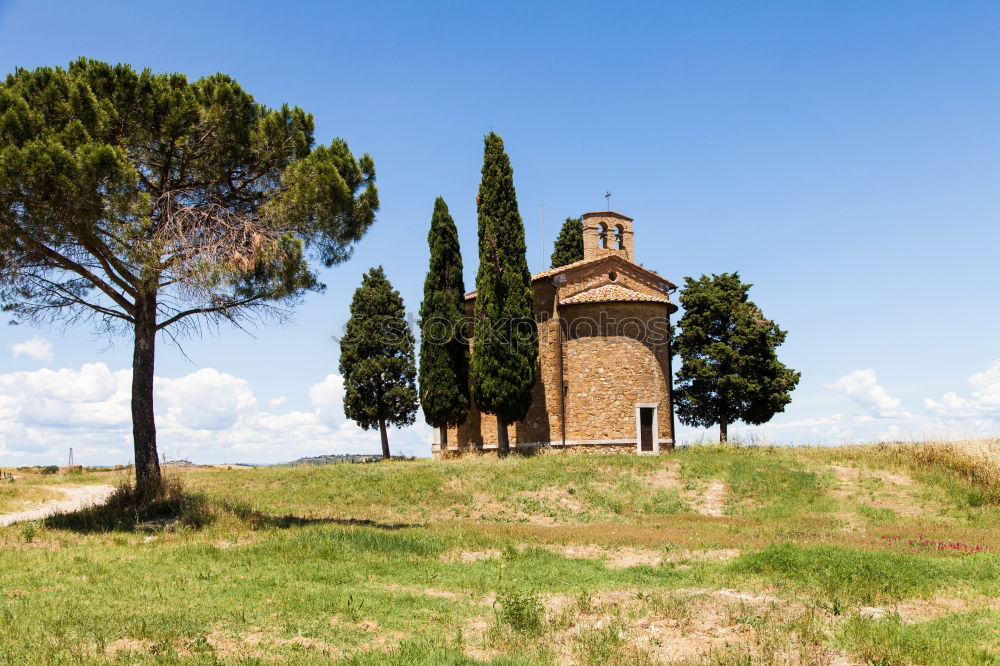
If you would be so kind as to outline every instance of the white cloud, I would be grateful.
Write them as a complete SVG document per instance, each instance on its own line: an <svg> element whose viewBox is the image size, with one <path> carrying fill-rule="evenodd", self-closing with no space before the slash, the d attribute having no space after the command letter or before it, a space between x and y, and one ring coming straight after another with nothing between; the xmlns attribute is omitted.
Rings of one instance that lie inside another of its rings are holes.
<svg viewBox="0 0 1000 666"><path fill-rule="evenodd" d="M331 374L311 386L301 397L310 409L287 409L288 398L284 396L261 406L246 380L208 367L181 377L155 379L155 402L159 448L171 458L183 457L196 462L281 462L299 457L333 453L375 453L380 451L379 433L361 429L343 416L343 378ZM56 463L65 459L69 447L73 446L76 459L85 464L111 464L131 461L131 370L112 371L102 362L72 368L0 374L0 462L10 458L8 464ZM394 454L428 456L432 430L421 422L412 427L390 431L390 445Z"/></svg>
<svg viewBox="0 0 1000 666"><path fill-rule="evenodd" d="M885 389L878 383L875 371L871 369L858 369L826 386L841 391L860 405L873 415L882 418L896 418L911 416L900 408L901 401L888 395Z"/></svg>
<svg viewBox="0 0 1000 666"><path fill-rule="evenodd" d="M331 427L339 427L346 419L343 410L344 389L342 376L331 374L310 388L309 395L313 405L317 407L317 414L322 422Z"/></svg>
<svg viewBox="0 0 1000 666"><path fill-rule="evenodd" d="M898 425L891 425L884 431L877 432L877 439L880 441L885 441L887 442L904 440L903 429Z"/></svg>
<svg viewBox="0 0 1000 666"><path fill-rule="evenodd" d="M52 342L36 336L29 340L12 345L11 349L15 358L19 357L23 355L33 360L51 363L53 359Z"/></svg>
<svg viewBox="0 0 1000 666"><path fill-rule="evenodd" d="M924 406L930 414L950 422L959 421L967 421L979 427L992 423L995 429L996 421L1000 420L1000 361L996 361L985 371L971 375L967 381L971 389L969 397L962 397L954 392L946 392L939 401L928 398L924 400Z"/></svg>
<svg viewBox="0 0 1000 666"><path fill-rule="evenodd" d="M127 424L130 416L129 397L130 370L111 371L104 363L84 364L79 370L63 368L57 371L46 369L29 372L18 372L0 375L0 423L11 420L24 424L59 428L81 426L104 428Z"/></svg>
<svg viewBox="0 0 1000 666"><path fill-rule="evenodd" d="M252 413L257 408L257 402L245 380L223 373L211 368L205 368L180 378L174 379L158 379L154 384L160 408L166 407L166 414L169 421L183 427L194 429L219 430L233 427L242 414Z"/></svg>

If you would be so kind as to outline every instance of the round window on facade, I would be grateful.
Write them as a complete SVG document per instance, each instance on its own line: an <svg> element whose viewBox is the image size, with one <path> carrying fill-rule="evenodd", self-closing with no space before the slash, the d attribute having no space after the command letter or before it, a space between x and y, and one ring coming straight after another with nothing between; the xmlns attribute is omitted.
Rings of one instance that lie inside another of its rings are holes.
<svg viewBox="0 0 1000 666"><path fill-rule="evenodd" d="M617 273L613 271L608 274L608 276L611 281L615 281L617 278Z"/></svg>

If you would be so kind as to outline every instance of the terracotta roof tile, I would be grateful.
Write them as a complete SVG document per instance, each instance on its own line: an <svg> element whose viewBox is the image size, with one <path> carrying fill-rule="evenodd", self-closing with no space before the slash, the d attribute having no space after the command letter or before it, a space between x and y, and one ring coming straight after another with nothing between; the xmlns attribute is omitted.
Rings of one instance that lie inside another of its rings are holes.
<svg viewBox="0 0 1000 666"><path fill-rule="evenodd" d="M584 291L561 301L559 305L567 305L583 303L606 302L621 302L625 301L638 302L654 302L668 304L670 300L665 296L638 292L623 286L614 284L605 284L605 285Z"/></svg>
<svg viewBox="0 0 1000 666"><path fill-rule="evenodd" d="M558 274L567 270L605 259L608 255L607 255L581 260L555 268L549 269L533 275L531 279L534 281Z"/></svg>

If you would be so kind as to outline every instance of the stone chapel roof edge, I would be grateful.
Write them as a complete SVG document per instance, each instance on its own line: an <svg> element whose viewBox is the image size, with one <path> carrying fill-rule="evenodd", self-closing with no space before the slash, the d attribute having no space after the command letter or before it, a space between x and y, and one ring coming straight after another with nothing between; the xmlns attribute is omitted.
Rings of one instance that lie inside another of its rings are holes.
<svg viewBox="0 0 1000 666"><path fill-rule="evenodd" d="M616 254L609 254L601 256L582 260L554 268L548 269L533 275L531 278L532 283L543 279L552 277L560 273L584 266L598 263L604 261L617 261L628 265L629 268L634 269L666 284L672 289L676 288L675 284L653 271L628 260ZM474 290L464 294L464 300L470 300L475 298L477 292Z"/></svg>

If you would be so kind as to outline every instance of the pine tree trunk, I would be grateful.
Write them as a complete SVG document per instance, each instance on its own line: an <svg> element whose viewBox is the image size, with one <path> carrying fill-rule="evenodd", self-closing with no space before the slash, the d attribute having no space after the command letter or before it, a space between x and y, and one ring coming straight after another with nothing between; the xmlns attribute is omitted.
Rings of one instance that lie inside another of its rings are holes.
<svg viewBox="0 0 1000 666"><path fill-rule="evenodd" d="M720 443L726 443L728 440L728 433L727 435L728 424L726 420L721 420L719 425L720 429Z"/></svg>
<svg viewBox="0 0 1000 666"><path fill-rule="evenodd" d="M497 418L498 430L498 457L505 458L509 453L509 442L507 425L503 419L498 414Z"/></svg>
<svg viewBox="0 0 1000 666"><path fill-rule="evenodd" d="M380 417L379 424L381 437L382 451L382 457L387 460L390 459L390 454L385 419Z"/></svg>
<svg viewBox="0 0 1000 666"><path fill-rule="evenodd" d="M156 303L154 298L137 300L134 330L135 334L133 360L131 407L132 417L135 460L136 484L138 495L146 501L158 496L161 490L161 475L157 451L153 397L156 323Z"/></svg>

